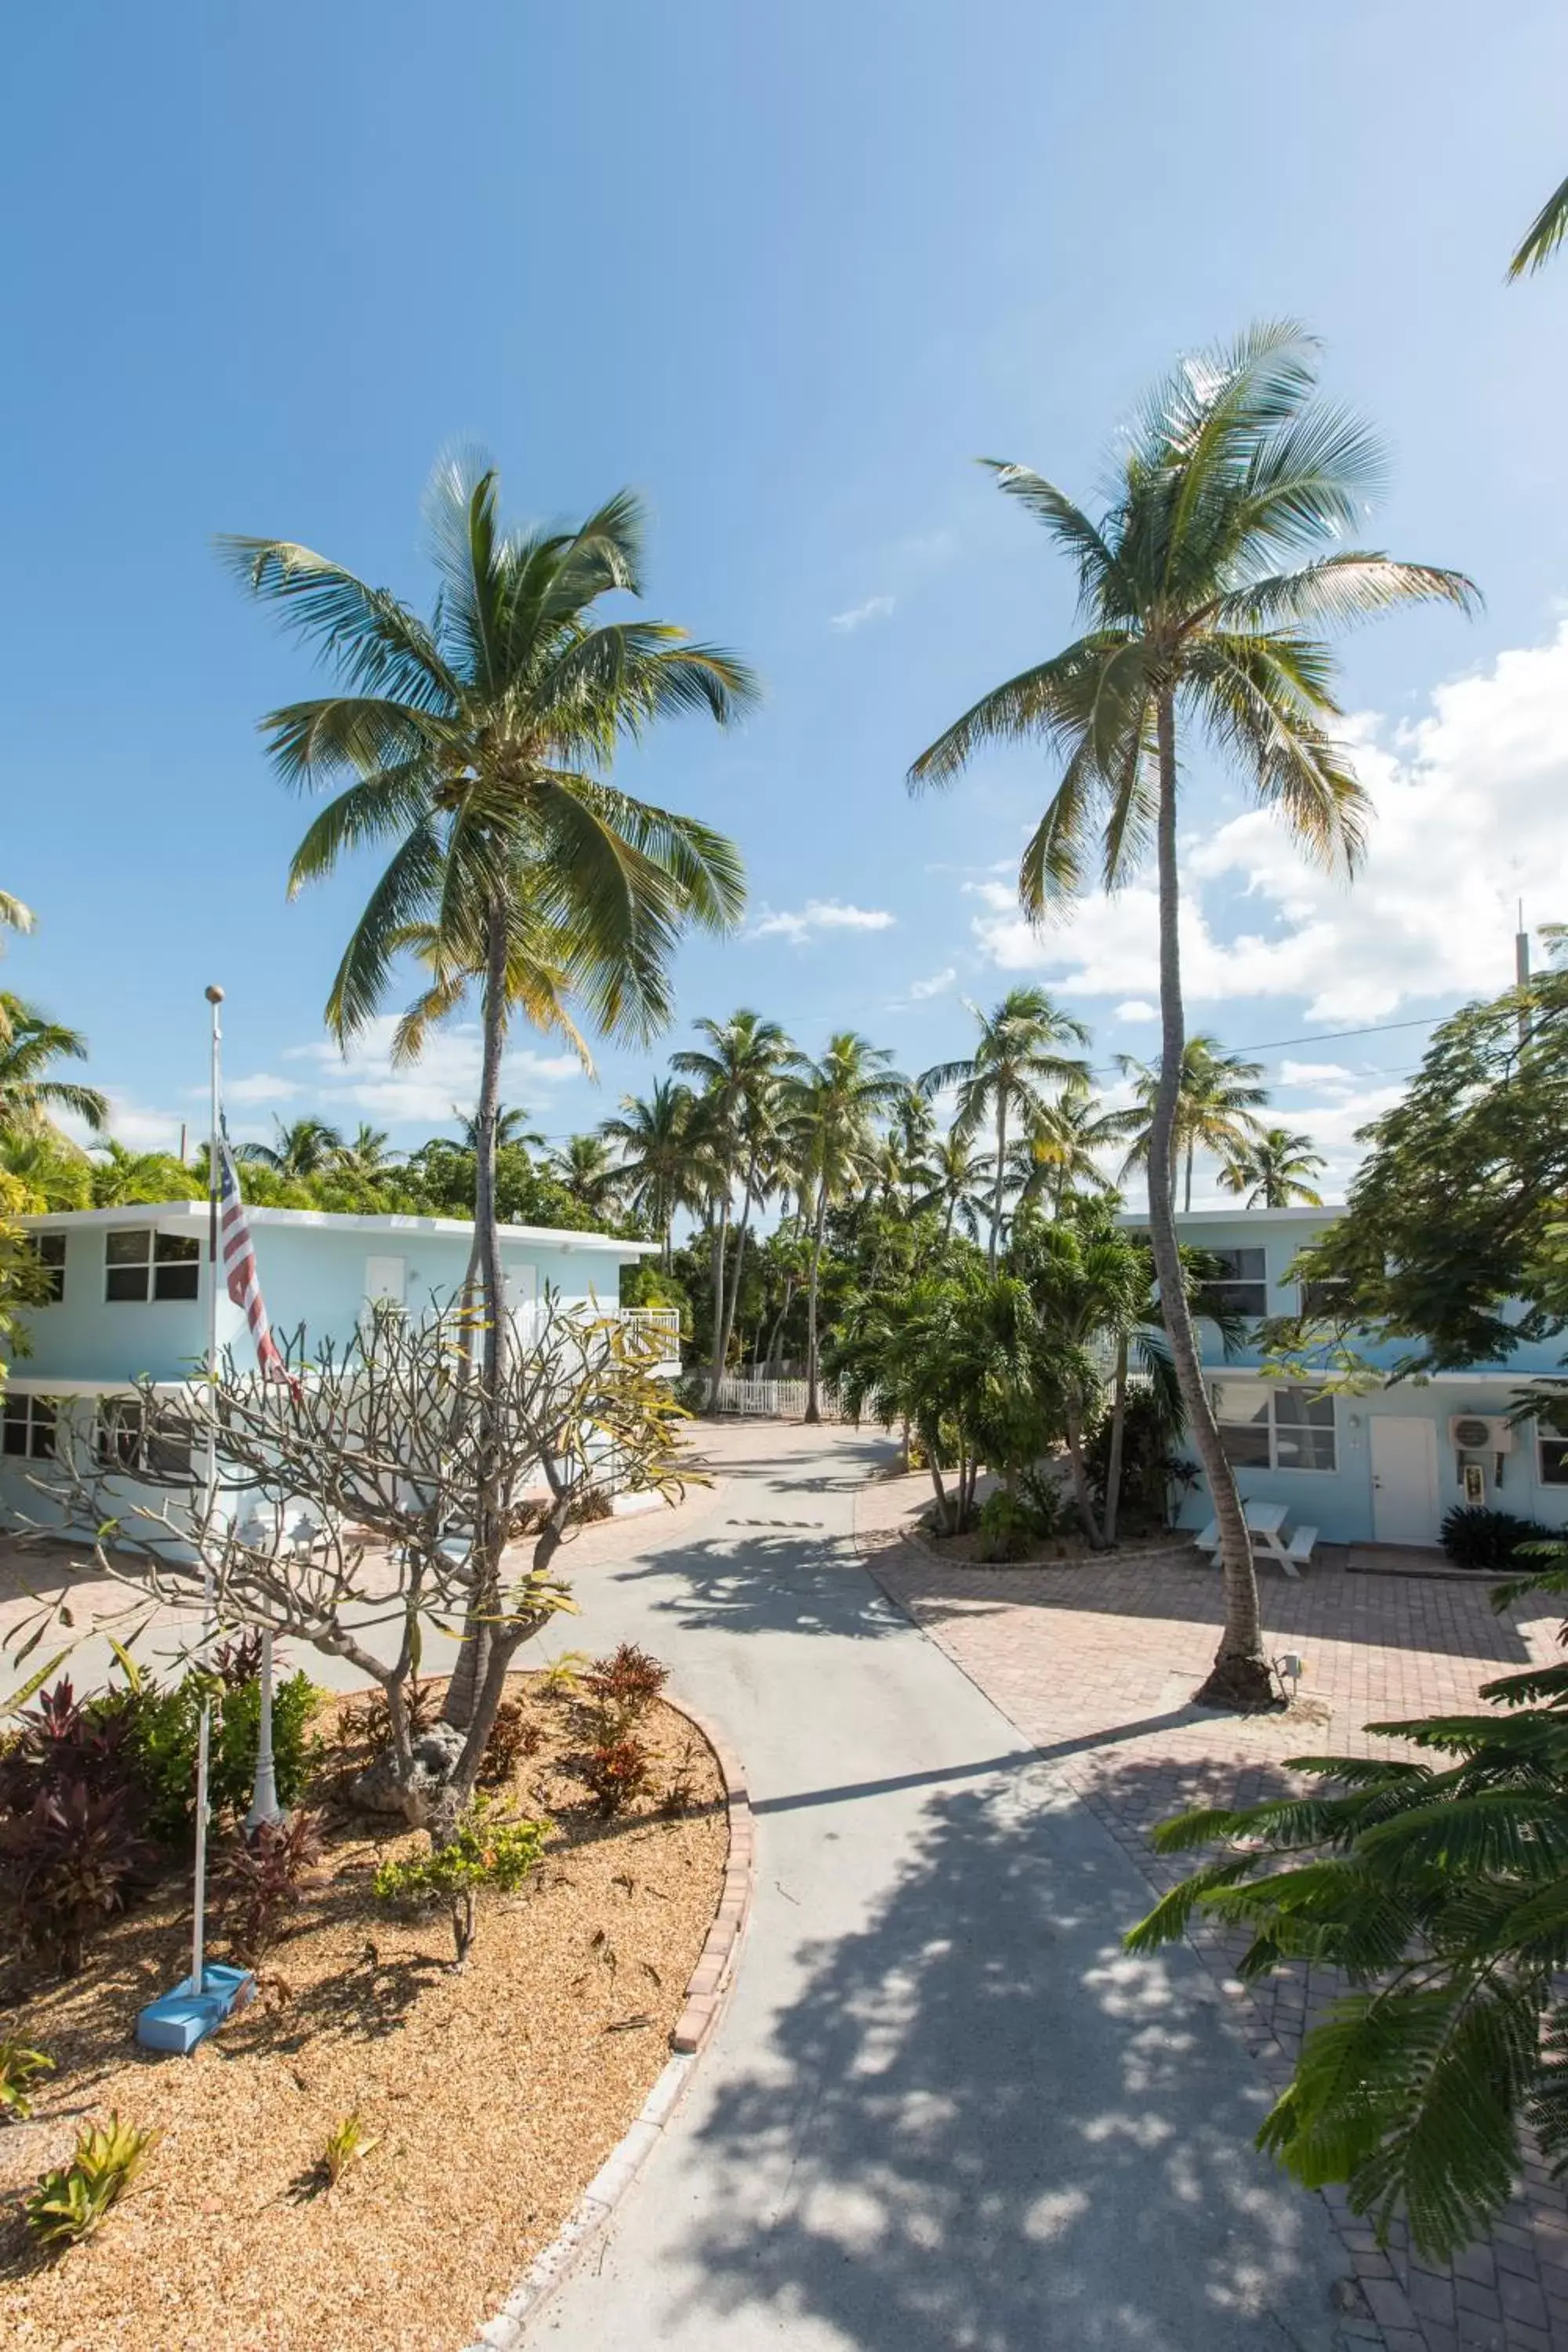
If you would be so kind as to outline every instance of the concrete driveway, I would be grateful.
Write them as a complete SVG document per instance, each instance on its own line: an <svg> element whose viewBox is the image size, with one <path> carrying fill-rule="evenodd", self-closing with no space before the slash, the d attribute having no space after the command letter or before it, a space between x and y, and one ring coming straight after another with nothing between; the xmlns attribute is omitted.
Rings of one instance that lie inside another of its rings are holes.
<svg viewBox="0 0 1568 2352"><path fill-rule="evenodd" d="M892 1608L856 1561L853 1497L883 1447L847 1431L772 1426L720 1430L710 1449L726 1481L717 1496L661 1534L645 1522L639 1554L578 1578L583 1646L635 1637L673 1664L675 1691L721 1725L744 1759L757 1815L758 1901L731 2004L681 2110L588 2262L535 2322L535 2337L566 2352L668 2346L683 2352L1317 2352L1384 2341L1368 2320L1339 2321L1334 2290L1347 2265L1322 2203L1293 2190L1249 2146L1265 2101L1209 1976L1184 1948L1136 1964L1120 1952L1121 1931L1147 1906L1148 1888L1102 1829L950 1660Z"/></svg>

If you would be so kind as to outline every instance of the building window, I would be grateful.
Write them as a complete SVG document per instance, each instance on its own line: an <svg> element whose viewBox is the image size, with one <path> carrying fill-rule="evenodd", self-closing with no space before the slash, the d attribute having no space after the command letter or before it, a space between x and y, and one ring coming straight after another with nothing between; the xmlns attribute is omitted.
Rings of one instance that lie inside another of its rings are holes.
<svg viewBox="0 0 1568 2352"><path fill-rule="evenodd" d="M41 1271L41 1279L37 1299L28 1303L40 1304L61 1302L64 1296L66 1254L66 1235L59 1234L36 1234L31 1238L33 1252Z"/></svg>
<svg viewBox="0 0 1568 2352"><path fill-rule="evenodd" d="M1196 1303L1200 1314L1211 1309L1253 1320L1264 1318L1268 1311L1267 1261L1262 1247L1211 1248L1204 1253L1213 1269L1202 1280Z"/></svg>
<svg viewBox="0 0 1568 2352"><path fill-rule="evenodd" d="M1350 1286L1343 1277L1329 1277L1320 1280L1304 1280L1300 1285L1300 1314L1304 1319L1341 1320L1348 1310L1350 1299Z"/></svg>
<svg viewBox="0 0 1568 2352"><path fill-rule="evenodd" d="M199 1295L200 1244L195 1238L153 1232L150 1227L110 1230L106 1238L106 1297L107 1301L195 1300Z"/></svg>
<svg viewBox="0 0 1568 2352"><path fill-rule="evenodd" d="M1337 1466L1334 1399L1298 1385L1253 1381L1224 1381L1215 1387L1215 1411L1226 1458L1235 1465L1278 1471L1333 1472Z"/></svg>
<svg viewBox="0 0 1568 2352"><path fill-rule="evenodd" d="M1568 1436L1546 1421L1537 1421L1536 1427L1539 1478L1542 1485L1568 1486Z"/></svg>
<svg viewBox="0 0 1568 2352"><path fill-rule="evenodd" d="M56 1405L53 1400L26 1393L11 1392L5 1397L0 1425L0 1450L5 1455L37 1460L52 1460L56 1452Z"/></svg>
<svg viewBox="0 0 1568 2352"><path fill-rule="evenodd" d="M189 1433L161 1426L155 1417L150 1427L141 1399L103 1399L98 1409L93 1449L100 1468L186 1479L191 1474L192 1457Z"/></svg>

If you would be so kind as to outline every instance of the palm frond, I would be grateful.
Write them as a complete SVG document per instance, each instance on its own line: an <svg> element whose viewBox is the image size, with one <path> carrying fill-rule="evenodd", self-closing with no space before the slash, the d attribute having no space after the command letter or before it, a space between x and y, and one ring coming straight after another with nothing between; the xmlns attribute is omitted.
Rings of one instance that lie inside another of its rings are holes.
<svg viewBox="0 0 1568 2352"><path fill-rule="evenodd" d="M1568 179L1556 188L1530 227L1509 266L1508 278L1511 280L1538 269L1555 253L1568 233Z"/></svg>

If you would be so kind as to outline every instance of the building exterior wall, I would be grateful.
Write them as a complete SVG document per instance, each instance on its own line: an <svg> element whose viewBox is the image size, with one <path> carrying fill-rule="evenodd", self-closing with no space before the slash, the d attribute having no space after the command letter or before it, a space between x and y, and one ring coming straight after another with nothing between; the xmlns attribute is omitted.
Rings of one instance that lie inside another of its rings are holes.
<svg viewBox="0 0 1568 2352"><path fill-rule="evenodd" d="M1522 1346L1510 1360L1425 1379L1398 1378L1365 1392L1333 1396L1334 1466L1331 1470L1237 1465L1237 1480L1242 1496L1286 1503L1289 1527L1310 1523L1327 1541L1377 1540L1380 1502L1373 1486L1374 1423L1406 1417L1432 1423L1436 1477L1426 1540L1435 1541L1442 1515L1465 1500L1464 1465L1479 1466L1486 1504L1554 1526L1568 1526L1568 1486L1544 1478L1536 1427L1528 1422L1514 1430L1511 1452L1458 1454L1449 1436L1453 1415L1505 1416L1531 1376L1561 1371L1562 1350L1548 1341ZM1177 1219L1182 1242L1201 1250L1263 1249L1270 1316L1298 1313L1300 1293L1289 1271L1298 1253L1332 1221L1335 1211L1237 1211L1191 1213ZM1204 1318L1198 1328L1205 1376L1212 1385L1257 1379L1263 1360L1254 1334L1227 1359L1215 1324ZM1405 1343L1374 1342L1352 1343L1370 1366L1391 1373L1409 1349ZM1179 1524L1201 1527L1213 1514L1202 1476L1181 1501ZM1182 1449L1195 1465L1195 1451Z"/></svg>

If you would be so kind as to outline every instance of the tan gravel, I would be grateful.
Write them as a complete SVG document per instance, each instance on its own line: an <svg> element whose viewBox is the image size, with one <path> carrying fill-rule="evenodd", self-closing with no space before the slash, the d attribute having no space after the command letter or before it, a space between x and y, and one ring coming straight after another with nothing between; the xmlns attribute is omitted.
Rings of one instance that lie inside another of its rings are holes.
<svg viewBox="0 0 1568 2352"><path fill-rule="evenodd" d="M139 2053L130 2039L136 2008L180 1976L189 1926L177 1891L139 1910L91 1946L82 1977L40 1987L0 2014L0 2033L46 2048L58 2063L30 2123L0 2129L0 2342L37 2352L427 2352L465 2346L554 2232L636 2114L667 2058L668 2035L719 1897L728 1838L719 1773L709 1748L674 1708L655 1706L645 1733L659 1758L654 1798L611 1822L601 1822L569 1767L583 1734L574 1708L515 1679L545 1744L520 1767L512 1803L558 1823L543 1865L520 1895L482 1898L480 1930L466 1970L455 1975L444 1915L409 1923L373 1903L369 1882L381 1857L424 1848L423 1837L336 1815L322 1883L266 1969L281 1982L187 2060ZM134 2187L92 2242L41 2264L16 2220L16 2197L43 2168L68 2158L79 2121L110 2111L164 2134ZM355 2110L379 2144L331 2189L312 2195L304 2185L331 2126ZM697 1808L675 1819L656 1811L658 1794L678 1774L691 1781Z"/></svg>

